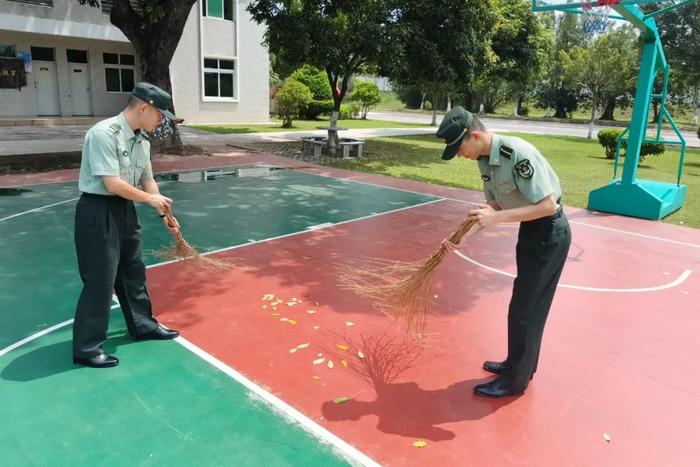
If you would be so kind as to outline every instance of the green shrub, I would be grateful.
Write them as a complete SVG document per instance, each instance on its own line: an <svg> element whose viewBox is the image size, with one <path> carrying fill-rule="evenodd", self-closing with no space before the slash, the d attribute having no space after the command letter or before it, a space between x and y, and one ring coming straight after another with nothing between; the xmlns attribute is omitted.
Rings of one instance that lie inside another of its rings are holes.
<svg viewBox="0 0 700 467"><path fill-rule="evenodd" d="M600 144L605 148L606 159L614 159L617 146L617 140L622 131L623 130L611 129L602 130L597 134ZM639 163L643 162L644 158L649 155L656 156L663 154L665 151L665 145L662 143L642 143L640 151ZM626 155L627 141L623 140L621 144L621 152L620 156L623 157Z"/></svg>
<svg viewBox="0 0 700 467"><path fill-rule="evenodd" d="M338 118L341 120L353 119L357 118L360 113L360 105L356 103L349 104L341 104L341 107Z"/></svg>
<svg viewBox="0 0 700 467"><path fill-rule="evenodd" d="M665 145L662 143L643 143L641 146L639 163L641 163L647 155L656 156L662 155L665 151Z"/></svg>
<svg viewBox="0 0 700 467"><path fill-rule="evenodd" d="M325 71L319 69L309 65L306 65L292 72L291 78L306 85L311 92L314 100L319 101L327 100L332 98L331 88Z"/></svg>
<svg viewBox="0 0 700 467"><path fill-rule="evenodd" d="M378 86L372 82L358 82L355 87L350 97L350 100L359 104L362 119L366 119L367 114L370 108L374 107L381 102L381 97Z"/></svg>
<svg viewBox="0 0 700 467"><path fill-rule="evenodd" d="M599 131L597 136L599 142L605 150L605 155L606 159L614 159L616 151L617 145L617 140L623 130L609 129ZM622 141L622 145L621 148L622 150L626 149L626 141Z"/></svg>
<svg viewBox="0 0 700 467"><path fill-rule="evenodd" d="M279 114L283 121L283 128L292 128L292 119L298 115L312 100L312 95L308 87L302 83L294 80L291 80L284 84L276 96L277 108Z"/></svg>
<svg viewBox="0 0 700 467"><path fill-rule="evenodd" d="M314 120L318 119L319 115L330 115L332 111L334 104L332 100L311 100L306 107L306 108L301 111L300 116L302 119L309 120Z"/></svg>

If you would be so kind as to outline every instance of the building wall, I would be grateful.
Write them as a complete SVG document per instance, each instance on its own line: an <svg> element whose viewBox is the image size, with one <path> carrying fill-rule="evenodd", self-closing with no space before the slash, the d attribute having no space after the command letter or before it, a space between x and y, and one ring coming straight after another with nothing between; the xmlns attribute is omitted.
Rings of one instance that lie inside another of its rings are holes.
<svg viewBox="0 0 700 467"><path fill-rule="evenodd" d="M134 50L129 43L100 41L65 37L0 31L0 42L16 45L18 51L29 51L31 46L55 48L61 116L73 116L70 92L70 80L66 49L88 50L92 107L94 116L108 116L120 112L128 100L128 93L107 92L103 60L103 52L114 53L134 54ZM27 85L19 91L15 89L0 89L0 117L32 117L37 115L37 101L33 73L27 73ZM140 80L138 57L135 57L135 80Z"/></svg>
<svg viewBox="0 0 700 467"><path fill-rule="evenodd" d="M193 7L170 67L176 113L189 123L230 122L264 122L269 120L269 64L267 51L262 45L264 28L252 22L245 8L249 2L245 0L235 0L234 21L229 21L202 17L200 0ZM32 46L55 48L61 115L72 116L69 72L65 49L89 50L89 58L92 108L94 116L107 116L119 112L127 100L127 93L107 93L102 52L135 54L132 46L120 32L110 24L107 16L98 8L80 6L78 0L54 0L54 7L45 7L4 0L0 0L0 43L14 44L19 52L29 51ZM226 58L235 60L235 99L212 99L203 97L203 59L205 58ZM33 76L31 72L27 76L27 86L20 90L0 89L0 117L31 117L37 115L36 93ZM140 80L138 56L135 56L135 80Z"/></svg>
<svg viewBox="0 0 700 467"><path fill-rule="evenodd" d="M237 11L232 21L202 17L201 1L196 3L191 12L178 47L171 63L171 79L173 87L173 95L177 116L185 118L186 123L242 122L246 123L265 122L269 121L269 64L268 51L261 45L265 29L253 22L245 9L248 2L235 0ZM204 97L203 84L203 58L222 58L235 60L235 99L212 99Z"/></svg>

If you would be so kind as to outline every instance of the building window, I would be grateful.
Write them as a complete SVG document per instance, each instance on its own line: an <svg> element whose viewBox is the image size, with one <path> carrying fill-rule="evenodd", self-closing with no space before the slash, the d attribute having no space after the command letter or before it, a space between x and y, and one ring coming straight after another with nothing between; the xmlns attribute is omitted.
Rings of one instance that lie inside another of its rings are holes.
<svg viewBox="0 0 700 467"><path fill-rule="evenodd" d="M205 17L221 18L227 20L233 20L233 0L201 0L202 6L202 15Z"/></svg>
<svg viewBox="0 0 700 467"><path fill-rule="evenodd" d="M205 97L234 98L234 60L204 58L204 93Z"/></svg>
<svg viewBox="0 0 700 467"><path fill-rule="evenodd" d="M53 0L9 0L12 1L22 3L32 4L36 5L43 6L53 7Z"/></svg>
<svg viewBox="0 0 700 467"><path fill-rule="evenodd" d="M39 47L30 47L31 55L33 61L40 61L55 62L55 51L53 48Z"/></svg>
<svg viewBox="0 0 700 467"><path fill-rule="evenodd" d="M79 50L67 49L66 53L67 55L67 61L70 63L77 63L88 64L88 56L87 51Z"/></svg>
<svg viewBox="0 0 700 467"><path fill-rule="evenodd" d="M107 92L119 92L126 93L131 92L134 86L134 63L135 65L134 55L127 54L107 53L103 53L103 62L105 65L105 72L106 88Z"/></svg>
<svg viewBox="0 0 700 467"><path fill-rule="evenodd" d="M16 52L16 48L14 45L4 44L0 43L0 57L5 57L16 58L17 54Z"/></svg>

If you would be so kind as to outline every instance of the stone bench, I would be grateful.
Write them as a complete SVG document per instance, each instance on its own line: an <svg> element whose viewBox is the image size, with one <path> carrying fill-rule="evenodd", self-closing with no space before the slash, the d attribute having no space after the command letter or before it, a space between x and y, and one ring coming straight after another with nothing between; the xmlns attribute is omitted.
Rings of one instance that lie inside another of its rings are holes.
<svg viewBox="0 0 700 467"><path fill-rule="evenodd" d="M345 158L351 157L351 155L355 157L361 157L362 153L362 148L365 141L347 138L343 138L338 142L337 154Z"/></svg>
<svg viewBox="0 0 700 467"><path fill-rule="evenodd" d="M304 155L308 157L312 156L316 158L321 157L322 152L323 148L327 146L327 139L320 137L302 137L303 147L303 151Z"/></svg>

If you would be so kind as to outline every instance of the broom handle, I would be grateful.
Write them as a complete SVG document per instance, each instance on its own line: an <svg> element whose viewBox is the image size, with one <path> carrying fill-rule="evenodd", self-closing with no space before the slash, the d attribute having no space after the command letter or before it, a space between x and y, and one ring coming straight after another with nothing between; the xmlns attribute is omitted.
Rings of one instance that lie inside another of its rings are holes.
<svg viewBox="0 0 700 467"><path fill-rule="evenodd" d="M173 227L177 225L176 221L169 208L164 209L165 218L169 226ZM176 236L179 240L184 241L184 237L182 235L179 230L176 234Z"/></svg>
<svg viewBox="0 0 700 467"><path fill-rule="evenodd" d="M476 224L476 220L468 218L449 236L449 241L455 244L458 244L466 233ZM444 245L440 245L442 246L436 251L434 253L429 261L436 261L439 263L447 253L447 249Z"/></svg>

